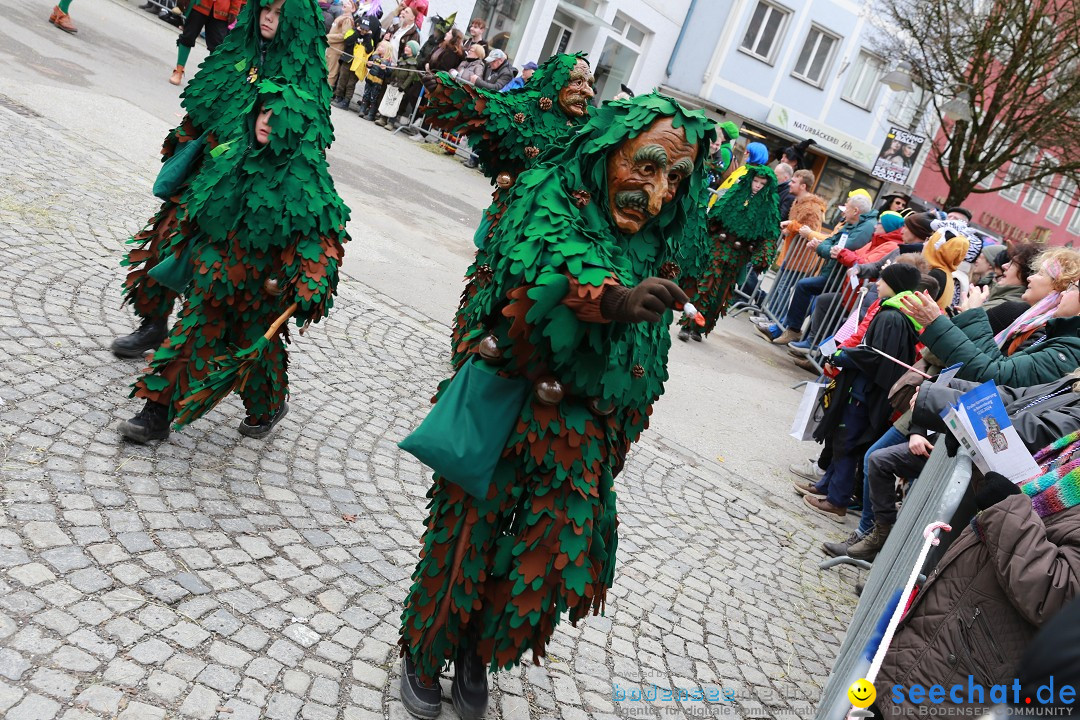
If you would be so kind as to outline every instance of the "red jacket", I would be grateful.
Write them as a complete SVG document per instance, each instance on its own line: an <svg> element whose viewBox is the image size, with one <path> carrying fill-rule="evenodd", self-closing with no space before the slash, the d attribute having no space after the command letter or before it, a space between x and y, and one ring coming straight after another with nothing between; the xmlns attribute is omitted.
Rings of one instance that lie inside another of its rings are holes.
<svg viewBox="0 0 1080 720"><path fill-rule="evenodd" d="M871 241L860 249L853 251L845 248L841 250L837 259L846 267L850 267L855 264L865 264L878 261L887 256L897 249L902 242L902 227L888 233L877 233L873 235Z"/></svg>
<svg viewBox="0 0 1080 720"><path fill-rule="evenodd" d="M230 21L235 20L243 4L244 0L195 0L194 10L204 15L212 17L217 20Z"/></svg>

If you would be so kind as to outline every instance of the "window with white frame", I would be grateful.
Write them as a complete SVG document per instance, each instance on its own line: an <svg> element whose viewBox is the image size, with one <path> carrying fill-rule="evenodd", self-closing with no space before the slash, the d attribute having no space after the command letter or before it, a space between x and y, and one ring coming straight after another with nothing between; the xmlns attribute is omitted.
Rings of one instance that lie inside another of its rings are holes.
<svg viewBox="0 0 1080 720"><path fill-rule="evenodd" d="M1047 193L1046 180L1040 179L1031 182L1027 187L1027 192L1022 203L1023 207L1037 214L1040 210Z"/></svg>
<svg viewBox="0 0 1080 720"><path fill-rule="evenodd" d="M821 87L830 68L835 50L839 45L841 38L815 25L810 28L799 56L792 72L794 76L807 82L817 87Z"/></svg>
<svg viewBox="0 0 1080 720"><path fill-rule="evenodd" d="M1080 235L1080 209L1076 209L1073 213L1072 217L1067 227L1067 232L1076 235Z"/></svg>
<svg viewBox="0 0 1080 720"><path fill-rule="evenodd" d="M843 99L865 109L870 109L876 97L880 80L884 67L883 60L865 50L861 50L856 60L847 73L847 79L842 96Z"/></svg>
<svg viewBox="0 0 1080 720"><path fill-rule="evenodd" d="M983 178L977 182L977 186L982 188L989 189L992 185L997 175L996 171L988 174Z"/></svg>
<svg viewBox="0 0 1080 720"><path fill-rule="evenodd" d="M1005 174L1002 184L1009 184L1026 175L1030 172L1031 165L1034 161L1037 151L1033 149L1029 149L1025 154L1011 164ZM1002 198L1011 202L1016 202L1019 198L1023 188L1023 184L1017 184L1012 187L1006 188L999 191L998 195Z"/></svg>
<svg viewBox="0 0 1080 720"><path fill-rule="evenodd" d="M1076 185L1072 180L1063 179L1054 192L1053 198L1048 208L1045 216L1048 221L1056 225L1060 225L1064 217L1066 210L1072 201L1077 189Z"/></svg>
<svg viewBox="0 0 1080 720"><path fill-rule="evenodd" d="M741 50L771 65L775 60L776 53L781 44L783 34L790 16L789 11L773 3L760 0L755 8L740 47Z"/></svg>

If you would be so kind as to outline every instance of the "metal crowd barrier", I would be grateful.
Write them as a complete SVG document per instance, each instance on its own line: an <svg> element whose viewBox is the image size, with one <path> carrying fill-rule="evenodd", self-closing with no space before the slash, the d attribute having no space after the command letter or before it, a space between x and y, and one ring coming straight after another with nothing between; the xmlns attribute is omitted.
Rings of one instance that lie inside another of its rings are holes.
<svg viewBox="0 0 1080 720"><path fill-rule="evenodd" d="M395 135L401 132L412 131L419 132L425 139L436 137L439 142L453 148L456 155L463 153L465 158L469 158L472 152L467 141L451 142L442 136L442 131L416 123L416 119L420 113L422 104L426 94L426 89L422 86L411 114L407 125L396 127L391 134Z"/></svg>
<svg viewBox="0 0 1080 720"><path fill-rule="evenodd" d="M933 549L921 571L924 576L929 574L951 543L967 525L974 512L974 504L968 491L971 475L971 460L961 453L949 458L944 442L938 442L924 469L906 497L894 527L884 547L875 559L818 706L815 720L843 720L851 708L847 693L851 683L864 677L870 666L871 658L866 657L865 648L883 612L897 589L903 586L910 574L924 544L923 529L933 521L948 522L954 530L941 536L941 543ZM824 561L819 567L831 567L850 559Z"/></svg>

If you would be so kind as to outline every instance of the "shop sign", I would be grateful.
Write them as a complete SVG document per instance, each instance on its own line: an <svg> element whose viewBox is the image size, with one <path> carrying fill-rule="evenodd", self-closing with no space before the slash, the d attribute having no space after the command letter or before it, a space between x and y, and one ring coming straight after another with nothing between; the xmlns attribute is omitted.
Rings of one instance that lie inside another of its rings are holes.
<svg viewBox="0 0 1080 720"><path fill-rule="evenodd" d="M787 107L774 104L770 109L766 122L794 136L801 138L813 138L818 145L834 154L851 159L863 167L871 168L878 150L872 145L840 131Z"/></svg>

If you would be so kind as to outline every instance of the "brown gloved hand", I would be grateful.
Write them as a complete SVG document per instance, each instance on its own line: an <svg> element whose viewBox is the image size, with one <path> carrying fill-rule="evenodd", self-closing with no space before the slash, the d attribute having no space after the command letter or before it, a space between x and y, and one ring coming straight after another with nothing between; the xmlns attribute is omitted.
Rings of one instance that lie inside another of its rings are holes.
<svg viewBox="0 0 1080 720"><path fill-rule="evenodd" d="M438 87L438 79L434 73L430 72L425 72L421 74L421 80L426 92L430 95L436 91Z"/></svg>
<svg viewBox="0 0 1080 720"><path fill-rule="evenodd" d="M924 380L923 376L916 372L910 371L906 371L894 384L890 390L889 395L889 401L893 410L900 413L906 412L909 408L911 401L917 390Z"/></svg>
<svg viewBox="0 0 1080 720"><path fill-rule="evenodd" d="M600 309L602 317L612 321L628 323L645 322L659 322L666 310L688 302L688 298L681 288L671 280L650 276L634 287L612 285L606 288L601 298Z"/></svg>

